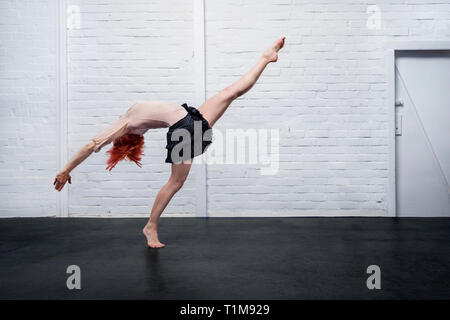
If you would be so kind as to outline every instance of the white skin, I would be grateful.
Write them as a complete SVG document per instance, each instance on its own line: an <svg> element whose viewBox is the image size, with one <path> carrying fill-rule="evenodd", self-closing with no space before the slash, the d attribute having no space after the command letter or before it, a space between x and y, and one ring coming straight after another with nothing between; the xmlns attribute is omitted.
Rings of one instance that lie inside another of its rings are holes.
<svg viewBox="0 0 450 320"><path fill-rule="evenodd" d="M214 96L210 98L198 108L200 112L212 128L216 122L224 113L232 102L237 98L241 96L251 89L269 63L276 62L278 58L278 51L284 46L285 36L276 41L267 49L264 52L256 64L242 77L238 81L223 89ZM147 241L148 246L152 248L163 248L165 245L159 241L157 230L158 221L165 208L175 194L183 185L190 171L192 160L185 163L172 164L170 177L167 183L161 189L157 195L152 208L149 219L142 231ZM77 152L63 169L57 175L53 184L56 190L61 191L67 181L71 184L71 178L70 173L75 167L86 159L94 150L94 142L90 141Z"/></svg>

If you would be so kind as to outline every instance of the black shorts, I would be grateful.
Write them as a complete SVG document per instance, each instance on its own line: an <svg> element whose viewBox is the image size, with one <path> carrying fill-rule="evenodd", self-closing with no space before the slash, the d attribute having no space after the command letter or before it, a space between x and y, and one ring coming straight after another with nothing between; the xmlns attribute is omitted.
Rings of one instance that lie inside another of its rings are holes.
<svg viewBox="0 0 450 320"><path fill-rule="evenodd" d="M166 144L167 154L166 163L177 163L181 161L187 160L204 153L208 147L212 142L212 129L207 121L196 108L189 106L185 103L182 105L188 113L185 117L181 119L169 127L167 134L167 146Z"/></svg>

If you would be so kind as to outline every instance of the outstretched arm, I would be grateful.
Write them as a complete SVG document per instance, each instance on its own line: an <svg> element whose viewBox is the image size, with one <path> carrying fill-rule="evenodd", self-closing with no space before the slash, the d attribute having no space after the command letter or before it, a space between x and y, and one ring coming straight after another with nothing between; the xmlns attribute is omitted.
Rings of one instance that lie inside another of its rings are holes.
<svg viewBox="0 0 450 320"><path fill-rule="evenodd" d="M67 181L71 184L71 179L70 172L87 158L93 151L94 153L95 142L92 140L86 144L76 152L65 166L57 175L54 181L54 185L56 190L61 191Z"/></svg>
<svg viewBox="0 0 450 320"><path fill-rule="evenodd" d="M114 141L114 139L120 136L126 132L127 125L129 120L125 117L120 117L119 119L109 126L104 130L95 136L87 143L75 153L75 154L64 167L57 175L54 181L54 185L56 190L61 191L67 181L71 184L71 179L70 172L87 158L93 152L98 152L106 145Z"/></svg>

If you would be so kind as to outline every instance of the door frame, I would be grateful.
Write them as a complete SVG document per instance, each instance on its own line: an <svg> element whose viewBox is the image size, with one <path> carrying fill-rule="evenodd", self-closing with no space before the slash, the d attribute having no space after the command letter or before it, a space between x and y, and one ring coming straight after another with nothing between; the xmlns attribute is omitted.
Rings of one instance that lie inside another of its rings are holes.
<svg viewBox="0 0 450 320"><path fill-rule="evenodd" d="M396 207L397 203L396 186L396 146L395 123L395 84L395 61L396 53L400 51L416 51L439 50L450 50L450 41L394 41L385 43L386 56L385 54L387 73L386 71L387 81L387 97L386 99L388 114L388 186L387 190L388 212L388 216L393 217L397 217Z"/></svg>

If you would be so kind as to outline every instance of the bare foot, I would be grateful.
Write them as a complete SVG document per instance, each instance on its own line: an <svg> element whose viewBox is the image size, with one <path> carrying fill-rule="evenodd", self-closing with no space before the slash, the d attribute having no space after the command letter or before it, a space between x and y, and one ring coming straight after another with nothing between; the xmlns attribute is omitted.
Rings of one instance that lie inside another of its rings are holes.
<svg viewBox="0 0 450 320"><path fill-rule="evenodd" d="M277 52L284 46L285 38L287 38L283 36L283 37L274 42L263 54L262 57L266 59L270 62L276 62L278 58L278 54Z"/></svg>
<svg viewBox="0 0 450 320"><path fill-rule="evenodd" d="M161 248L165 246L165 244L164 244L159 241L157 232L156 225L155 227L147 225L146 225L142 231L147 240L147 243L149 247L154 248Z"/></svg>

